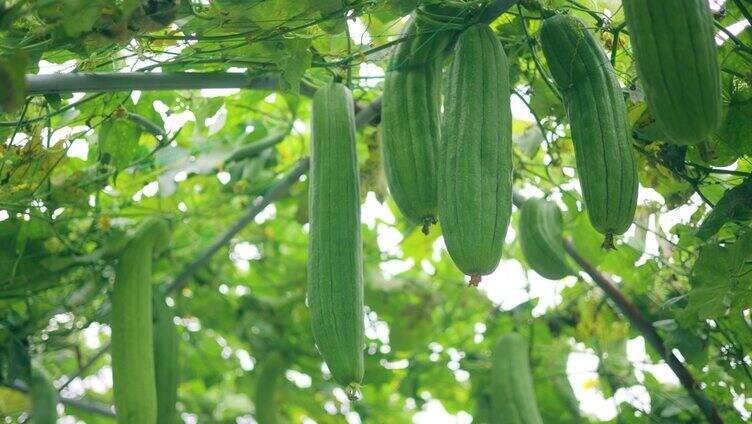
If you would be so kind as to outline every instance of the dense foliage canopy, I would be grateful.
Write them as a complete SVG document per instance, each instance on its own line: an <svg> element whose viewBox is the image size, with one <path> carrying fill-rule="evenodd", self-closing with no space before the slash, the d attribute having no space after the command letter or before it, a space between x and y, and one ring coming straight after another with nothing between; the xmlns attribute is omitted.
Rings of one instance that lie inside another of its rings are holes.
<svg viewBox="0 0 752 424"><path fill-rule="evenodd" d="M153 279L178 323L180 378L177 409L185 422L253 422L261 402L275 401L280 422L489 422L491 350L499 336L516 330L528 339L536 398L544 422L691 423L708 419L708 401L725 423L743 422L752 410L752 92L752 5L746 0L712 1L722 73L723 121L709 140L691 147L666 143L645 105L620 0L456 0L453 6L487 19L508 55L512 87L515 203L527 197L545 197L560 205L573 275L556 282L541 278L525 262L518 238L519 207L515 208L499 268L473 289L445 252L439 224L426 235L401 215L388 194L381 160L379 110L385 68L411 11L424 0L0 0L0 415L7 423L27 420L31 403L27 393L31 364L44 370L60 393L59 415L90 423L113 422L109 319L116 258L129 234L148 216L166 218L172 231L168 249L154 262ZM361 200L365 301L365 375L359 401L350 401L332 378L315 347L306 300L308 224L307 178L312 92L334 78L350 86L355 100ZM632 227L608 252L600 248L604 237L593 229L584 211L566 113L536 38L543 18L562 12L583 19L606 49L625 93L640 183L638 208ZM286 377L270 384L265 362L274 362Z"/></svg>

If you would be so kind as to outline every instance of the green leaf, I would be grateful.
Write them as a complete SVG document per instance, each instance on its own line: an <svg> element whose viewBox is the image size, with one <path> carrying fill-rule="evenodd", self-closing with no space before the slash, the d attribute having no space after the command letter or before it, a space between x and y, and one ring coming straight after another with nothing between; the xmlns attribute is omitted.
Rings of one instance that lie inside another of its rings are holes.
<svg viewBox="0 0 752 424"><path fill-rule="evenodd" d="M246 13L248 18L255 24L262 28L270 30L286 26L295 26L295 18L305 12L307 5L303 2L292 2L285 0L267 0L262 6L244 1L236 2L242 5L248 5ZM232 1L225 0L221 3L232 3Z"/></svg>
<svg viewBox="0 0 752 424"><path fill-rule="evenodd" d="M284 43L284 54L281 58L277 58L276 61L282 71L282 75L284 83L284 89L291 94L299 94L300 83L305 72L311 66L312 58L312 54L310 51L310 41L306 40L292 40Z"/></svg>
<svg viewBox="0 0 752 424"><path fill-rule="evenodd" d="M687 329L674 325L672 329L666 332L666 336L664 338L665 346L667 350L677 349L681 352L682 356L688 363L701 366L706 363L708 355L707 346L700 337Z"/></svg>
<svg viewBox="0 0 752 424"><path fill-rule="evenodd" d="M112 118L103 122L98 132L98 141L100 149L100 154L103 160L108 161L118 169L122 169L128 166L137 156L139 141L141 130L140 126L126 119Z"/></svg>
<svg viewBox="0 0 752 424"><path fill-rule="evenodd" d="M693 268L691 279L692 290L689 294L688 312L696 313L700 319L714 319L725 315L727 311L740 311L752 302L752 265L746 263L752 254L752 230L749 230L731 246L723 246L716 244L706 246L701 250L700 255Z"/></svg>
<svg viewBox="0 0 752 424"><path fill-rule="evenodd" d="M569 233L572 234L573 244L576 251L592 264L597 265L601 263L606 257L607 253L601 247L603 240L603 235L593 228L586 213L581 211L570 227Z"/></svg>
<svg viewBox="0 0 752 424"><path fill-rule="evenodd" d="M603 383L602 387L606 396L612 396L614 392L620 388L630 387L638 383L634 373L634 369L632 363L627 359L626 342L626 338L620 338L601 345L602 352L601 359L598 370Z"/></svg>
<svg viewBox="0 0 752 424"><path fill-rule="evenodd" d="M696 232L697 237L706 240L716 234L725 223L732 221L746 222L752 219L752 178L749 178L741 184L727 191L708 215Z"/></svg>
<svg viewBox="0 0 752 424"><path fill-rule="evenodd" d="M724 96L729 102L725 109L724 118L721 127L715 135L717 141L726 153L735 157L752 154L752 88L747 81L735 77L730 79L726 85Z"/></svg>
<svg viewBox="0 0 752 424"><path fill-rule="evenodd" d="M321 18L327 18L319 23L319 27L330 34L337 34L343 32L346 26L345 15L346 5L346 1L342 0L308 0L312 3L313 7L319 11Z"/></svg>
<svg viewBox="0 0 752 424"><path fill-rule="evenodd" d="M540 146L544 139L540 129L536 124L528 125L521 133L513 135L513 142L527 157L533 158L538 151Z"/></svg>
<svg viewBox="0 0 752 424"><path fill-rule="evenodd" d="M49 223L38 219L33 219L26 221L22 221L21 226L16 241L16 250L18 253L22 253L25 247L27 242L44 239L53 235L54 233Z"/></svg>
<svg viewBox="0 0 752 424"><path fill-rule="evenodd" d="M418 0L387 0L390 6L398 12L404 14L406 14L415 9L416 5L418 4ZM327 1L329 0L324 0Z"/></svg>
<svg viewBox="0 0 752 424"><path fill-rule="evenodd" d="M102 15L103 10L107 2L100 0L66 0L67 13L63 15L62 25L66 35L72 38L77 37L92 30L94 25Z"/></svg>
<svg viewBox="0 0 752 424"><path fill-rule="evenodd" d="M3 87L0 91L0 113L8 113L16 111L23 103L26 95L25 80L26 55L23 52L19 51L12 56L5 59L0 59L0 87Z"/></svg>

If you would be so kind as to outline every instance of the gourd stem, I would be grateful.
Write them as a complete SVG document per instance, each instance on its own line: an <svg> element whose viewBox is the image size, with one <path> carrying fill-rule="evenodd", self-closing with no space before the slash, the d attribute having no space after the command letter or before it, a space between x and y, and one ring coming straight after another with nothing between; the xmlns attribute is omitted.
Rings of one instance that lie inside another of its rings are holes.
<svg viewBox="0 0 752 424"><path fill-rule="evenodd" d="M357 401L361 398L360 385L356 383L351 383L346 387L345 392L348 399L348 400L353 401L351 402Z"/></svg>
<svg viewBox="0 0 752 424"><path fill-rule="evenodd" d="M435 224L439 221L433 216L428 216L423 219L422 232L425 235L429 235L430 231L430 226Z"/></svg>

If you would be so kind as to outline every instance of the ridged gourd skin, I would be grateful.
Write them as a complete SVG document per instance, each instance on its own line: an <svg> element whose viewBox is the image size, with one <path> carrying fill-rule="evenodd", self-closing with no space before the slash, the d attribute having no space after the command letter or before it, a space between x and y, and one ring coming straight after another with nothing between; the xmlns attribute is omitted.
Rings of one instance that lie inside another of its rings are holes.
<svg viewBox="0 0 752 424"><path fill-rule="evenodd" d="M507 59L501 44L488 26L478 24L468 28L459 37L454 53L454 59L448 73L440 151L439 186L439 219L447 249L454 262L463 273L471 276L471 284L477 284L481 276L491 273L498 266L511 213L512 183L512 122L510 106L510 85Z"/></svg>
<svg viewBox="0 0 752 424"><path fill-rule="evenodd" d="M278 353L271 352L260 365L256 387L255 406L255 418L258 424L274 424L278 422L277 416L279 409L279 401L277 397L278 383L285 370L285 363L283 359Z"/></svg>
<svg viewBox="0 0 752 424"><path fill-rule="evenodd" d="M163 250L167 243L169 232L167 222L157 218L150 218L140 226L119 255L114 285L111 296L112 308L111 329L112 327L111 346L114 400L118 424L155 424L157 417L157 400L154 364L152 288L151 276L153 256Z"/></svg>
<svg viewBox="0 0 752 424"><path fill-rule="evenodd" d="M636 207L638 184L636 165L631 146L631 138L628 124L626 105L614 70L597 40L580 19L563 15L556 15L545 20L540 30L540 42L551 73L563 97L569 119L575 151L577 169L586 208L593 227L607 237L603 247L611 247L613 235L624 233L631 225Z"/></svg>
<svg viewBox="0 0 752 424"><path fill-rule="evenodd" d="M492 388L492 423L515 424L542 424L542 419L537 404L529 362L528 345L525 339L519 333L508 333L498 339L492 351L492 368L491 372Z"/></svg>
<svg viewBox="0 0 752 424"><path fill-rule="evenodd" d="M562 245L563 221L561 211L555 203L541 199L532 198L525 201L520 211L519 232L519 238L523 255L526 261L535 272L547 279L558 280L573 273L566 259L566 253Z"/></svg>
<svg viewBox="0 0 752 424"><path fill-rule="evenodd" d="M670 142L683 145L696 144L705 140L719 127L722 117L721 82L716 47L712 13L707 0L623 0L623 5L638 73L649 109Z"/></svg>
<svg viewBox="0 0 752 424"><path fill-rule="evenodd" d="M348 393L353 396L364 374L363 353L364 344L363 309L362 248L360 224L360 210L353 102L350 90L340 83L330 83L319 89L313 99L311 164L309 190L308 302L315 341L335 380L348 388Z"/></svg>
<svg viewBox="0 0 752 424"><path fill-rule="evenodd" d="M31 370L30 390L31 404L31 411L32 413L31 422L35 424L55 424L57 421L57 412L58 394L46 372L33 364Z"/></svg>
<svg viewBox="0 0 752 424"><path fill-rule="evenodd" d="M423 225L426 234L430 225L436 222L437 194L437 165L440 134L440 115L442 80L442 64L445 50L449 42L449 32L421 27L412 19L401 36L407 39L396 47L386 73L381 114L381 138L384 168L390 192L400 211L412 222Z"/></svg>
<svg viewBox="0 0 752 424"><path fill-rule="evenodd" d="M179 335L173 320L175 315L165 303L160 293L155 291L153 296L154 332L153 336L154 346L155 381L157 397L157 424L175 424L177 417L176 403L178 398L177 393L179 382L179 364L180 360L179 347Z"/></svg>

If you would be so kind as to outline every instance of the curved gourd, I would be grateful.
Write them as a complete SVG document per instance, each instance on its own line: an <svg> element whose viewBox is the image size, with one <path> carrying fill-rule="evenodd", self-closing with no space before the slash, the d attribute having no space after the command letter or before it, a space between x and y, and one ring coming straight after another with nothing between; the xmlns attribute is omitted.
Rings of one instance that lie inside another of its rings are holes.
<svg viewBox="0 0 752 424"><path fill-rule="evenodd" d="M260 424L273 424L278 422L277 417L279 409L279 401L277 398L277 391L279 382L285 370L285 363L282 357L278 354L274 352L266 357L259 367L256 387L255 410L255 419Z"/></svg>
<svg viewBox="0 0 752 424"><path fill-rule="evenodd" d="M364 345L362 259L362 245L360 231L360 211L353 103L350 91L343 84L331 83L319 89L313 99L311 166L309 189L309 215L310 221L308 268L308 304L310 309L313 333L318 348L336 381L347 387L353 397L363 377L363 351Z"/></svg>
<svg viewBox="0 0 752 424"><path fill-rule="evenodd" d="M152 309L152 292L151 273L153 256L164 248L168 239L169 230L165 220L151 218L144 222L125 246L118 259L115 281L111 297L112 307L111 327L112 331L111 348L114 398L118 424L155 424L157 416L157 398L155 381Z"/></svg>
<svg viewBox="0 0 752 424"><path fill-rule="evenodd" d="M31 371L30 392L31 402L32 422L36 424L53 424L57 422L57 412L58 394L47 374L40 368L32 364Z"/></svg>
<svg viewBox="0 0 752 424"><path fill-rule="evenodd" d="M479 24L470 27L461 34L455 49L453 62L448 73L443 122L442 143L440 147L439 196L439 217L448 252L460 270L471 277L471 284L478 284L481 276L491 273L498 265L506 232L511 214L512 178L512 122L509 98L510 90L508 63L503 48L493 32L488 26Z"/></svg>
<svg viewBox="0 0 752 424"><path fill-rule="evenodd" d="M622 0L638 72L649 109L669 141L679 144L696 144L707 139L720 125L722 112L720 69L717 57L712 13L707 0Z"/></svg>
<svg viewBox="0 0 752 424"><path fill-rule="evenodd" d="M535 396L528 355L528 345L525 339L518 333L509 333L500 337L492 350L492 368L491 372L492 386L492 422L508 424L543 424Z"/></svg>
<svg viewBox="0 0 752 424"><path fill-rule="evenodd" d="M532 198L525 201L520 211L519 232L519 238L523 255L530 266L537 273L547 279L557 280L573 273L567 261L562 242L563 222L561 211L555 203L541 199Z"/></svg>
<svg viewBox="0 0 752 424"><path fill-rule="evenodd" d="M436 222L437 194L437 162L440 131L440 104L443 53L449 42L448 32L422 27L413 20L408 25L402 36L405 40L397 46L386 73L381 114L382 146L384 169L391 195L401 212L411 221L423 225L424 233L428 232L429 225Z"/></svg>
<svg viewBox="0 0 752 424"><path fill-rule="evenodd" d="M545 20L540 30L540 42L553 77L563 96L570 123L578 174L588 215L594 228L606 236L604 247L611 248L613 235L624 233L632 223L636 206L638 184L636 166L632 150L625 102L614 71L597 40L580 19L569 16L557 15Z"/></svg>
<svg viewBox="0 0 752 424"><path fill-rule="evenodd" d="M155 380L157 399L157 424L172 424L176 422L177 416L176 404L177 400L177 390L179 383L179 364L180 360L179 349L179 336L173 320L174 316L171 310L165 303L160 293L155 292L153 309L154 319L154 356Z"/></svg>

